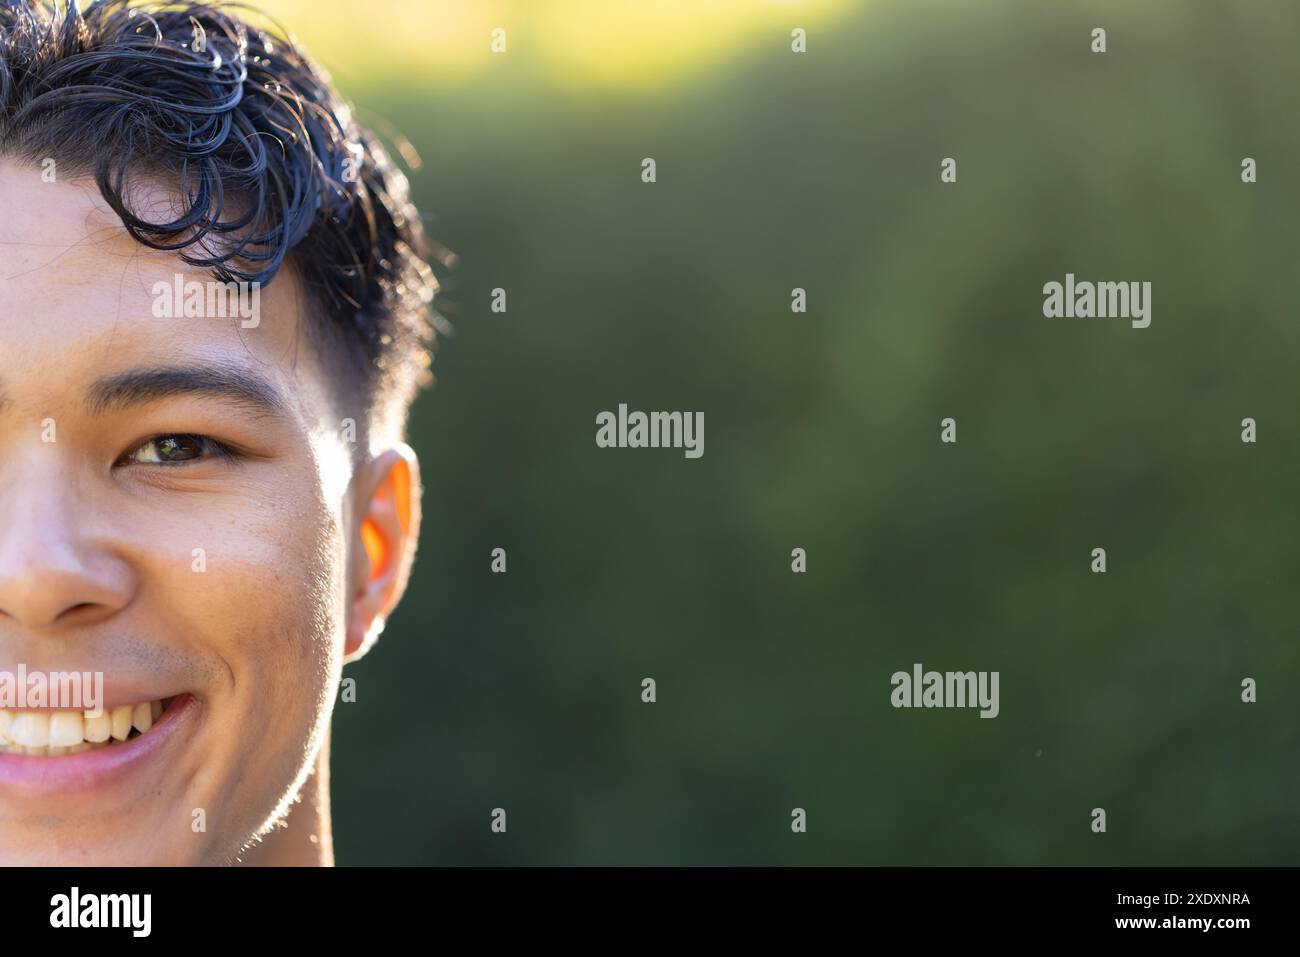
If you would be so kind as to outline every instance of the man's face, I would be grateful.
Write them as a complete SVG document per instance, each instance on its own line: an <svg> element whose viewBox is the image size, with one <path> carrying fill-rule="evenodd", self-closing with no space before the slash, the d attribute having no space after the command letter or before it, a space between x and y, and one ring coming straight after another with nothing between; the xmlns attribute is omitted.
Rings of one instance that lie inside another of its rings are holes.
<svg viewBox="0 0 1300 957"><path fill-rule="evenodd" d="M155 318L156 284L208 283L211 275L133 241L89 183L42 182L40 170L0 160L0 502L0 671L103 671L106 708L173 699L155 727L142 736L44 756L0 752L0 863L179 864L225 862L290 799L309 770L328 722L344 654L348 548L358 532L349 502L350 456L327 377L301 329L298 287L288 271L261 292L259 324L243 329L240 318Z"/></svg>

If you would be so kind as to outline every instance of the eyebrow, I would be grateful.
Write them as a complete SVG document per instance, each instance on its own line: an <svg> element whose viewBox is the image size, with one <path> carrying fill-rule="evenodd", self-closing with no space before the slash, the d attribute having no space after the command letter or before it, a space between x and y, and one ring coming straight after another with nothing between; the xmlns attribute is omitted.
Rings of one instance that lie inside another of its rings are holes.
<svg viewBox="0 0 1300 957"><path fill-rule="evenodd" d="M160 367L134 370L101 379L94 383L88 392L87 406L92 415L101 415L139 405L179 396L207 396L246 407L261 415L280 416L287 414L288 405L280 391L268 381L244 369L223 365L196 365L177 367Z"/></svg>

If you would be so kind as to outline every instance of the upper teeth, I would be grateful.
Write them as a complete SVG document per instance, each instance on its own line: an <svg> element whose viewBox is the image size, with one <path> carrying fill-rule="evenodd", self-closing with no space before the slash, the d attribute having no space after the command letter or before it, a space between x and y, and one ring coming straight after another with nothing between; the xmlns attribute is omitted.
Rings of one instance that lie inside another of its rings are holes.
<svg viewBox="0 0 1300 957"><path fill-rule="evenodd" d="M133 726L142 733L148 731L163 711L162 700L153 700L102 711L96 718L94 712L50 711L13 711L0 709L0 752L46 756L73 754L127 739Z"/></svg>

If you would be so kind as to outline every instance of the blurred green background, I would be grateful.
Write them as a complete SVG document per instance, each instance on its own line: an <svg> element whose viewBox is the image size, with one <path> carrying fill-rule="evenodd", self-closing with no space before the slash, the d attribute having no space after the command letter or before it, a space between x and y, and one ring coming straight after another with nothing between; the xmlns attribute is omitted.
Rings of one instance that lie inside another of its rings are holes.
<svg viewBox="0 0 1300 957"><path fill-rule="evenodd" d="M328 67L365 122L403 131L423 160L411 179L432 236L456 256L438 303L456 328L436 359L437 386L418 401L411 434L426 474L425 525L412 589L375 651L350 669L359 699L336 709L333 790L340 864L1300 864L1300 667L1296 615L1300 333L1296 315L1300 7L1291 2L678 2L265 2ZM1001 716L891 708L889 675L920 661L929 669L1001 671ZM705 455L595 447L595 414L618 406L705 412ZM1152 324L1043 318L1041 286L1070 272L1085 280L1152 281ZM939 420L957 418L958 444L940 445ZM1090 551L1107 548L1108 574L1089 573ZM940 183L939 162L957 158L958 184ZM507 54L488 52L494 26L507 28ZM1259 161L1258 184L1239 181L1244 156ZM1244 416L1259 421L1257 445L1239 441ZM1258 704L1239 701L1244 676L1258 679ZM1090 53L1092 27L1108 30L1108 53ZM793 287L808 289L808 314L791 314ZM808 549L808 573L790 573L793 547ZM791 808L807 809L808 833L791 834ZM640 182L641 158L657 159L658 183ZM640 702L641 678L657 679L658 703ZM490 573L489 553L507 548L508 573ZM508 313L489 311L492 288L508 290ZM492 808L507 809L508 833L489 831ZM1107 834L1091 833L1091 808L1107 809ZM789 50L795 26L808 30L808 53Z"/></svg>

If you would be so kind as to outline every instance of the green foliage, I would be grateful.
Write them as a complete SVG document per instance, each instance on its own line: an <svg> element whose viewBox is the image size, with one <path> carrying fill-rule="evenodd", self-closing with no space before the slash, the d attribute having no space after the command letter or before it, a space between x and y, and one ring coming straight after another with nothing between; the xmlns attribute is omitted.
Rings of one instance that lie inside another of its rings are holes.
<svg viewBox="0 0 1300 957"><path fill-rule="evenodd" d="M359 701L338 707L334 745L336 837L341 863L699 863L1294 864L1299 844L1295 616L1298 449L1295 295L1297 6L1285 3L932 4L915 1L870 7L795 57L782 37L697 83L661 96L559 91L519 59L449 90L353 88L365 118L381 115L410 136L426 161L414 180L432 234L461 257L440 299L457 332L437 357L438 387L419 401L412 431L428 484L424 534L413 588L372 655L354 667ZM1001 717L891 709L889 674L919 661L932 668L1001 670ZM707 454L595 448L595 414L618 405L705 411ZM1153 282L1153 324L1043 318L1041 285L1070 271L1087 278ZM1089 53L1089 30L1106 26L1110 52ZM938 443L942 417L959 420L958 444ZM1240 703L1240 680L1258 678L1259 704ZM1259 184L1240 183L1242 157L1259 160ZM790 834L791 808L808 809L808 834ZM792 547L808 549L808 574L790 574ZM958 184L939 183L944 156L959 160ZM808 314L789 312L793 287L809 290ZM1107 808L1108 834L1090 833L1091 808ZM508 314L487 310L496 286L509 290ZM1259 420L1258 444L1239 441L1244 416ZM509 550L508 574L488 570L495 546ZM509 833L491 834L489 812L507 809ZM1109 553L1105 576L1087 570L1095 546ZM642 157L657 159L658 183L640 183ZM644 676L657 679L658 703L640 701Z"/></svg>

